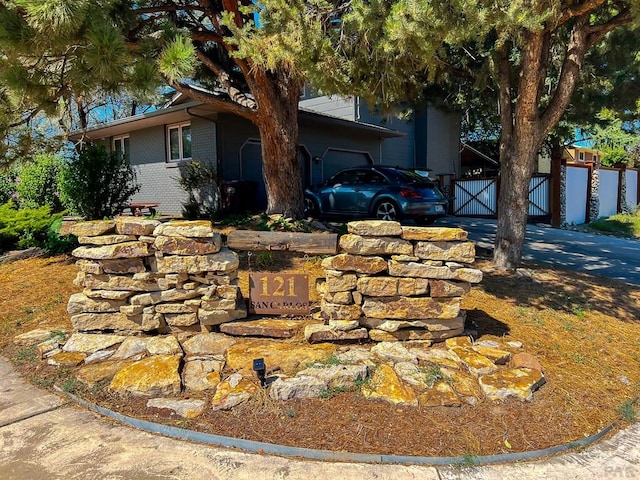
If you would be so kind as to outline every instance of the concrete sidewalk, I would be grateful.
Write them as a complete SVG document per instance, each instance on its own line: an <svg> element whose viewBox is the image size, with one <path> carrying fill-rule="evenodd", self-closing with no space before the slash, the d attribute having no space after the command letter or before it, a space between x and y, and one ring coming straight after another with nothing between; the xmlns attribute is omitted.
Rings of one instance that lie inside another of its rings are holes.
<svg viewBox="0 0 640 480"><path fill-rule="evenodd" d="M611 438L583 451L538 461L476 467L440 467L318 462L254 454L171 439L126 427L69 403L63 398L39 389L20 378L7 362L0 359L0 476L2 480L60 479L231 479L235 480L278 479L384 479L395 480L414 479L427 480L458 479L596 479L600 480L640 478L640 424L635 424Z"/></svg>

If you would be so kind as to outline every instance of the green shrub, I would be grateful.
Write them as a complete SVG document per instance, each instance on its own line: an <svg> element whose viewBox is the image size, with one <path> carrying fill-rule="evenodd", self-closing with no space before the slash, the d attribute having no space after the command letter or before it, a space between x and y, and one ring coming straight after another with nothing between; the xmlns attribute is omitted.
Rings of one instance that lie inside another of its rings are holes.
<svg viewBox="0 0 640 480"><path fill-rule="evenodd" d="M59 179L60 197L64 206L70 211L87 219L102 219L106 217L112 217L121 211L131 197L141 188L136 182L136 175L134 169L125 157L109 153L103 145L89 145L82 150L78 156L63 167Z"/></svg>
<svg viewBox="0 0 640 480"><path fill-rule="evenodd" d="M16 209L12 201L0 206L0 250L7 250L15 248L26 248L36 246L43 246L47 239L49 230L54 220L61 218L62 214L51 215L49 206L41 207L37 209Z"/></svg>
<svg viewBox="0 0 640 480"><path fill-rule="evenodd" d="M21 167L18 173L19 179L16 190L18 197L18 202L21 208L25 208L34 209L48 205L52 212L61 212L63 208L58 192L58 176L63 164L62 160L58 157L52 155L42 154L35 156L32 160Z"/></svg>
<svg viewBox="0 0 640 480"><path fill-rule="evenodd" d="M71 235L60 237L60 231L62 224L62 217L58 217L53 220L48 229L46 238L42 246L47 253L51 255L59 254L69 252L78 246L77 236Z"/></svg>
<svg viewBox="0 0 640 480"><path fill-rule="evenodd" d="M211 218L219 209L219 193L217 183L217 176L215 168L210 165L197 160L193 160L185 163L180 166L180 177L177 179L179 184L188 195L188 199L183 205L182 214L185 219Z"/></svg>

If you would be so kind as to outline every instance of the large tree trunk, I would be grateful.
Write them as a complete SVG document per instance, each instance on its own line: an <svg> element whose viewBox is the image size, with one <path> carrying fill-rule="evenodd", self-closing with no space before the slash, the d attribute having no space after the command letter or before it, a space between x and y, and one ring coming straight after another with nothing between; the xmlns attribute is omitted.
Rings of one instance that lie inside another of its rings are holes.
<svg viewBox="0 0 640 480"><path fill-rule="evenodd" d="M500 143L507 142L515 147L511 150L506 152L501 158L501 182L500 195L498 203L498 219L494 255L494 263L503 268L517 268L520 264L526 231L528 212L530 179L533 172L539 144L532 137L526 138L522 138L519 142L504 138Z"/></svg>
<svg viewBox="0 0 640 480"><path fill-rule="evenodd" d="M271 73L256 76L256 80L260 85L260 94L255 96L259 106L256 123L261 136L263 175L267 197L267 214L278 213L296 219L301 218L303 214L303 202L302 171L299 158L298 131L298 107L301 85L295 80Z"/></svg>

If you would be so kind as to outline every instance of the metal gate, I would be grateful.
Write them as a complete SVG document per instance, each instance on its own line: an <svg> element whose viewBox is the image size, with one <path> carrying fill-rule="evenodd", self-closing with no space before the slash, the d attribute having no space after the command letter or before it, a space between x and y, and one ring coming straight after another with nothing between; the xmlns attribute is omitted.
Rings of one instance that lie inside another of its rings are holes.
<svg viewBox="0 0 640 480"><path fill-rule="evenodd" d="M457 216L497 218L497 201L500 189L500 182L498 177L481 179L462 179L453 181L453 194L451 214ZM550 175L537 174L531 178L529 188L529 199L528 216L538 220L547 219L551 217L550 187L551 179Z"/></svg>

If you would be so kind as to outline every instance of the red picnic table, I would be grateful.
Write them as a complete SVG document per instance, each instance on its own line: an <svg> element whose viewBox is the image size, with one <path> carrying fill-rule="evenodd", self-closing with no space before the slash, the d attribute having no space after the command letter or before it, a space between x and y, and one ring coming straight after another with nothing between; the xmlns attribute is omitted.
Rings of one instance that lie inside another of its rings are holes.
<svg viewBox="0 0 640 480"><path fill-rule="evenodd" d="M130 209L132 215L137 216L142 216L145 209L148 211L149 215L155 215L156 213L155 207L159 207L159 203L151 202L134 202L127 204L123 210Z"/></svg>

